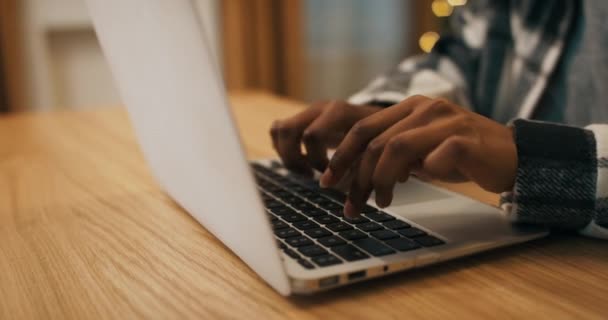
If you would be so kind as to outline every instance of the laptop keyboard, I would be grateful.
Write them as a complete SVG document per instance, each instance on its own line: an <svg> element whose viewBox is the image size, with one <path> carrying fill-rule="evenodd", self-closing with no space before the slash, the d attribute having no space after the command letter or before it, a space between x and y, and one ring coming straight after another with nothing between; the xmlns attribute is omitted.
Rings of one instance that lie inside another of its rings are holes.
<svg viewBox="0 0 608 320"><path fill-rule="evenodd" d="M252 164L255 173L255 177L280 249L288 256L294 259L305 268L310 269L329 266L347 262L383 256L444 244L444 241L393 216L376 208L366 205L360 217L350 219L343 216L344 194L336 191L319 188L312 179L309 183L281 175L271 169L258 164Z"/></svg>

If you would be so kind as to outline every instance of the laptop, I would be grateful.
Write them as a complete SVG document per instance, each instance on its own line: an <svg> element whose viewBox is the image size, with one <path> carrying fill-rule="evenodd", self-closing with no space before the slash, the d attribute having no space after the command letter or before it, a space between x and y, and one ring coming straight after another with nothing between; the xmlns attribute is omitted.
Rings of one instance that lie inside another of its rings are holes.
<svg viewBox="0 0 608 320"><path fill-rule="evenodd" d="M394 204L383 210L377 209L370 201L359 218L349 220L342 217L343 193L319 188L316 180L291 174L274 159L247 162L231 112L220 72L193 0L87 0L96 31L127 109L145 158L161 187L205 228L220 240L275 290L284 295L309 294L448 260L541 237L547 230L516 227L498 209L412 178L395 191Z"/></svg>

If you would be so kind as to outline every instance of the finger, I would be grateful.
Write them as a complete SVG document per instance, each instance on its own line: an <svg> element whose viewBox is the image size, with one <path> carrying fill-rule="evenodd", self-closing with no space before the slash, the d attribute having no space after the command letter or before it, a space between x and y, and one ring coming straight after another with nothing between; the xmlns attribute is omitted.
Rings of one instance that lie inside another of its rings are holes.
<svg viewBox="0 0 608 320"><path fill-rule="evenodd" d="M311 165L316 169L320 171L325 171L328 162L327 153L328 147L336 143L336 139L343 135L346 130L350 127L355 120L355 115L361 107L347 104L343 102L335 102L326 107L322 113L304 130L302 140L306 149L306 158Z"/></svg>
<svg viewBox="0 0 608 320"><path fill-rule="evenodd" d="M279 125L280 121L278 120L274 120L271 126L270 133L273 147L278 153L278 148L279 142L278 144L279 135L278 137Z"/></svg>
<svg viewBox="0 0 608 320"><path fill-rule="evenodd" d="M327 181L327 185L332 185L339 181L342 176L353 162L365 149L367 145L371 140L382 132L410 114L414 106L427 100L428 98L417 96L408 99L397 105L383 110L371 115L356 123L353 127L347 134L336 150L329 163L328 168L324 174Z"/></svg>
<svg viewBox="0 0 608 320"><path fill-rule="evenodd" d="M410 172L405 172L405 171L401 173L400 174L397 180L400 183L405 183L409 178L410 174L414 174L415 175L419 178L428 180L429 178L422 170L422 160L419 160L412 164Z"/></svg>
<svg viewBox="0 0 608 320"><path fill-rule="evenodd" d="M288 169L304 173L310 173L310 168L307 163L301 149L301 140L303 131L317 116L320 111L316 108L311 107L306 110L292 117L285 120L274 122L271 132L276 150L285 165Z"/></svg>
<svg viewBox="0 0 608 320"><path fill-rule="evenodd" d="M309 164L315 169L321 171L321 172L325 170L328 162L327 153L327 149L326 144L322 135L318 133L310 133L309 131L305 131L302 140L304 144L306 151L305 157Z"/></svg>
<svg viewBox="0 0 608 320"><path fill-rule="evenodd" d="M352 203L355 211L362 209L369 197L373 188L372 179L377 163L387 143L394 137L400 134L421 126L427 124L430 120L425 117L412 115L401 120L379 135L369 143L362 157L361 164L356 172L357 178L357 184L353 184L350 190ZM409 176L409 171L399 173L396 179L405 182ZM420 163L416 161L416 166Z"/></svg>
<svg viewBox="0 0 608 320"><path fill-rule="evenodd" d="M467 162L470 148L473 143L469 138L462 136L454 136L448 138L438 146L424 159L422 167L425 173L436 179L444 181L453 181L455 177L464 176L469 179L472 179L462 172L461 172L460 168L464 162ZM470 170L466 170L467 174Z"/></svg>
<svg viewBox="0 0 608 320"><path fill-rule="evenodd" d="M382 152L383 146L379 143L374 143L369 146L360 159L356 168L348 194L348 201L350 205L349 211L345 206L345 216L352 217L357 216L361 211L365 205L371 194L372 190L371 178L378 160Z"/></svg>
<svg viewBox="0 0 608 320"><path fill-rule="evenodd" d="M392 202L393 192L395 185L400 178L404 183L413 168L416 168L420 160L424 158L443 141L449 137L458 133L461 129L460 118L453 118L448 120L434 122L430 125L420 127L407 131L401 133L395 136L388 141L378 161L372 176L372 182L373 188L376 194L376 201L377 205L383 208L388 206Z"/></svg>
<svg viewBox="0 0 608 320"><path fill-rule="evenodd" d="M307 163L301 149L301 134L298 132L291 132L287 133L283 132L279 137L278 152L286 168L293 171L305 174L310 174L311 172L310 168Z"/></svg>

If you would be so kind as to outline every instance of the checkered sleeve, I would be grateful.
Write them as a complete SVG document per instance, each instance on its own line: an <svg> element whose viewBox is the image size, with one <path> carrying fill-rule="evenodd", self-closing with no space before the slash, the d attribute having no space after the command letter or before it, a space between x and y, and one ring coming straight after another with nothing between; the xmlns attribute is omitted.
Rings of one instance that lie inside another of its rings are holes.
<svg viewBox="0 0 608 320"><path fill-rule="evenodd" d="M608 239L608 125L593 125L586 128L572 127L558 124L517 119L512 123L518 155L518 169L513 191L502 195L502 206L515 222L541 225L557 229L575 229L588 236Z"/></svg>

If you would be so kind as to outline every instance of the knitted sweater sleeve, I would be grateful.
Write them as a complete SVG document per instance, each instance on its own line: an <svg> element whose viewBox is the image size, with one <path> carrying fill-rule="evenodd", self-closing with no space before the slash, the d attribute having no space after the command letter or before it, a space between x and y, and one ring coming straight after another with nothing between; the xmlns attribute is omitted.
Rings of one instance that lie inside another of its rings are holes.
<svg viewBox="0 0 608 320"><path fill-rule="evenodd" d="M586 236L608 239L608 125L592 125L585 128L572 127L558 124L517 119L513 124L518 156L518 169L514 189L502 195L502 206L515 222L535 224L561 229L575 229Z"/></svg>

